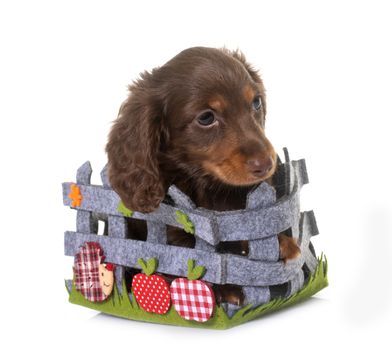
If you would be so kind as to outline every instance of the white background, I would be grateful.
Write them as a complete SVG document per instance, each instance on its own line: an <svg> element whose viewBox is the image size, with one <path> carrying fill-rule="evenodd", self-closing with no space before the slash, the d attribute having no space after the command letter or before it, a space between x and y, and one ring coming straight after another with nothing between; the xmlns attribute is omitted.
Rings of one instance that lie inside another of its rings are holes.
<svg viewBox="0 0 392 350"><path fill-rule="evenodd" d="M9 350L21 347L71 349L101 347L105 349L182 348L194 349L209 346L222 349L249 347L284 349L329 349L333 346L370 346L374 349L390 349L392 279L391 228L391 125L391 12L387 1L196 1L165 1L90 1L0 1L0 55L1 249L1 341ZM99 184L99 172L106 162L104 148L110 126L126 93L126 86L142 71L163 64L181 50L196 45L242 49L253 64L261 70L268 93L267 134L278 149L288 145L293 159L303 158L307 160L310 182L303 190L303 209L314 209L321 234L313 240L317 251L324 251L328 257L330 286L305 303L227 331L211 331L154 325L113 318L68 303L63 279L71 277L72 260L63 257L63 232L75 228L74 212L62 206L61 181L74 181L76 168L89 159L96 171L92 181Z"/></svg>

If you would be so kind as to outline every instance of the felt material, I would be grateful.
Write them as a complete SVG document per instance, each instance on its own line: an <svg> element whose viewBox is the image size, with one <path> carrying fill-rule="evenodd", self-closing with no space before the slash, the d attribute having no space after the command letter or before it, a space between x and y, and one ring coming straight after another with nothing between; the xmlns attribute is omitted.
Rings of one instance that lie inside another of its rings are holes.
<svg viewBox="0 0 392 350"><path fill-rule="evenodd" d="M160 314L165 314L169 310L170 306L170 295L169 286L166 281L162 276L154 275L148 276L143 273L140 273L135 275L132 281L132 289L136 299L140 307L146 311L155 313Z"/></svg>
<svg viewBox="0 0 392 350"><path fill-rule="evenodd" d="M306 265L312 273L315 271L317 264L317 260L315 256L313 255L309 249L306 249L306 250L302 252Z"/></svg>
<svg viewBox="0 0 392 350"><path fill-rule="evenodd" d="M292 165L291 162L286 162L284 166L286 167L286 189L287 193L291 193L292 192L295 185L295 170L294 170Z"/></svg>
<svg viewBox="0 0 392 350"><path fill-rule="evenodd" d="M194 234L195 233L195 229L194 225L191 220L190 221L188 217L186 214L179 210L176 210L175 215L176 213L176 221L180 224L181 224L184 231L190 234Z"/></svg>
<svg viewBox="0 0 392 350"><path fill-rule="evenodd" d="M109 189L105 189L100 186L96 186L79 184L82 193L84 198L79 209L91 211L101 213L105 213L111 215L116 215L123 216L117 209L120 199L118 195L113 191ZM63 194L66 193L66 194L63 198L64 205L71 206L71 200L68 196L72 183L63 183Z"/></svg>
<svg viewBox="0 0 392 350"><path fill-rule="evenodd" d="M196 236L195 239L195 249L201 250L210 251L214 252L215 250L215 246Z"/></svg>
<svg viewBox="0 0 392 350"><path fill-rule="evenodd" d="M262 239L249 241L249 251L248 258L256 260L270 261L275 262L279 260L279 246L278 235L273 236Z"/></svg>
<svg viewBox="0 0 392 350"><path fill-rule="evenodd" d="M285 265L282 261L276 262L269 262L250 260L243 257L232 255L228 255L226 262L227 263L226 270L226 283L232 284L236 284L244 286L248 285L253 286L266 286L286 283L295 276L296 272L302 267L304 260L302 256L301 256L296 259L288 261ZM209 267L206 264L207 272Z"/></svg>
<svg viewBox="0 0 392 350"><path fill-rule="evenodd" d="M117 264L116 277L117 289L121 291L125 267L137 267L136 257L147 259L156 256L159 260L158 272L179 276L186 276L186 262L189 258L206 267L205 280L217 284L233 283L243 286L247 302L255 305L264 304L270 299L268 286L285 283L289 284L289 294L293 294L301 288L304 283L302 269L304 263L313 274L318 264L309 238L318 233L316 220L312 211L300 213L300 203L299 194L303 185L309 182L304 160L290 161L288 152L285 150L286 163L280 165L279 171L285 191L284 195L276 201L276 190L264 182L247 195L246 209L233 211L219 212L196 207L189 197L184 194L175 186L169 187L167 200L154 212L147 214L132 212L132 218L146 220L148 229L147 242L128 240L126 218L129 214L128 210L123 210L119 196L110 187L107 176L107 166L101 171L101 178L104 186L90 186L91 172L91 164L87 162L77 170L77 186L82 197L78 210L77 233L65 232L65 252L71 256L87 240L100 242L109 260ZM279 248L277 233L290 229L293 237L297 237L302 253L300 257L285 264L279 261ZM184 248L166 245L166 225L181 227L194 232L196 243L195 249ZM249 257L215 253L215 247L220 241L249 240ZM101 213L106 216L109 224L109 236L84 235L88 233L97 233L94 227L96 219L95 213ZM73 183L63 183L63 201L65 205L71 206L73 200L68 197ZM229 315L236 310L235 306L228 304L227 309ZM181 212L181 217L178 223L178 212Z"/></svg>
<svg viewBox="0 0 392 350"><path fill-rule="evenodd" d="M77 212L76 227L76 231L88 234L93 233L97 233L98 229L98 221L95 217L92 212L89 211L79 210Z"/></svg>
<svg viewBox="0 0 392 350"><path fill-rule="evenodd" d="M264 238L275 235L291 227L298 227L299 217L299 191L302 185L307 182L306 166L303 160L292 162L296 180L292 192L269 207L250 210L249 209L223 212L210 211L205 209L199 208L192 210L184 208L179 208L189 219L193 223L195 230L195 235L215 246L219 241L231 241L248 239L252 240ZM117 210L121 199L114 191L97 186L79 185L83 198L80 208L86 210L105 213L113 215L124 215ZM183 227L176 220L176 213L178 209L169 205L162 203L157 210L149 214L134 212L133 217L141 219L161 222L178 227ZM178 196L178 189L170 190L174 200L191 207L190 199L183 195ZM63 183L63 192L67 193L70 183ZM260 191L265 193L267 184L263 182ZM70 205L69 198L63 197L64 205ZM251 197L249 203L253 202ZM273 189L268 191L272 193Z"/></svg>
<svg viewBox="0 0 392 350"><path fill-rule="evenodd" d="M289 154L288 149L289 148L285 147L283 149L285 159L285 163L289 163L291 162Z"/></svg>
<svg viewBox="0 0 392 350"><path fill-rule="evenodd" d="M217 245L220 241L218 227L216 223L216 217L214 212L207 210L203 208L199 208L191 212L192 211L183 210L188 216L190 220L193 224L195 228L195 236L200 238L213 245Z"/></svg>
<svg viewBox="0 0 392 350"><path fill-rule="evenodd" d="M201 265L206 266L207 272L203 278L208 281L215 283L220 283L224 278L223 270L221 264L222 258L221 254L181 247L171 246L127 239L122 239L103 236L88 235L88 239L99 242L103 248L108 261L112 262L118 265L135 268L138 268L137 259L142 256L145 260L154 257L158 258L159 264L157 271L178 276L186 276L187 272L187 262L189 258L193 259ZM65 232L64 241L65 239L65 254L73 257L79 246L83 244L86 239L86 235L81 233L69 232Z"/></svg>
<svg viewBox="0 0 392 350"><path fill-rule="evenodd" d="M163 223L159 222L147 221L147 228L148 232L147 239L148 242L153 243L166 244L167 239L166 232L166 225Z"/></svg>
<svg viewBox="0 0 392 350"><path fill-rule="evenodd" d="M133 211L127 208L122 201L120 201L117 207L117 211L127 217L132 217L133 213Z"/></svg>
<svg viewBox="0 0 392 350"><path fill-rule="evenodd" d="M306 257L310 260L312 269L314 266L314 256L310 253L312 255L313 259L308 255L311 232L308 226L304 226L303 238L300 247L302 254L297 258L293 260L289 260L286 264L280 261L275 263L271 262L258 261L246 259L247 258L231 255L227 255L226 262L226 283L231 283L246 286L265 286L281 284L285 283L294 278L297 272L301 269ZM264 263L264 267L260 266Z"/></svg>
<svg viewBox="0 0 392 350"><path fill-rule="evenodd" d="M104 188L111 189L111 187L108 176L108 165L106 164L102 170L100 174L101 180ZM88 184L90 183L85 183Z"/></svg>
<svg viewBox="0 0 392 350"><path fill-rule="evenodd" d="M221 213L199 209L192 212L183 211L194 225L195 229L195 235L205 240L209 243L215 245L220 241L231 241L248 239L250 240L268 237L283 231L296 224L299 219L299 199L298 193L295 193L284 200L278 201L276 205L267 208L245 211L240 210ZM119 196L113 191L102 188L104 187L80 185L81 192L83 193L83 200L79 208L84 210L105 213L111 215L124 216L117 208L120 201ZM161 204L157 210L149 214L143 214L138 212L134 212L132 217L140 219L162 222L172 226L183 228L183 225L177 222L175 213L177 209L166 204ZM70 206L72 201L68 198L64 196L63 200L64 204ZM63 183L64 191L70 188L71 183Z"/></svg>
<svg viewBox="0 0 392 350"><path fill-rule="evenodd" d="M245 298L245 305L250 304L254 306L267 303L270 301L270 291L268 287L260 287L246 286L242 288Z"/></svg>
<svg viewBox="0 0 392 350"><path fill-rule="evenodd" d="M301 159L297 161L293 161L292 163L297 171L298 173L298 179L300 183L300 187L309 183L309 179L307 170L306 163L305 159Z"/></svg>
<svg viewBox="0 0 392 350"><path fill-rule="evenodd" d="M289 289L288 296L290 296L294 294L299 291L302 287L304 283L304 274L302 270L300 270L294 278L290 281L289 285Z"/></svg>
<svg viewBox="0 0 392 350"><path fill-rule="evenodd" d="M109 215L107 219L108 221L108 233L110 237L122 238L126 238L128 229L126 218L112 215ZM115 275L115 282L119 291L122 292L122 282L125 272L125 268L122 266L117 266L117 267L114 273Z"/></svg>
<svg viewBox="0 0 392 350"><path fill-rule="evenodd" d="M82 166L77 169L76 182L79 184L83 184L87 185L91 183L91 179L92 171L91 163L88 161L86 161Z"/></svg>
<svg viewBox="0 0 392 350"><path fill-rule="evenodd" d="M197 207L196 206L189 197L178 189L175 185L171 185L168 190L168 194L172 199L174 202L175 206L182 208L190 209L194 209Z"/></svg>
<svg viewBox="0 0 392 350"><path fill-rule="evenodd" d="M72 200L71 201L70 205L73 207L80 207L81 203L82 203L83 197L81 193L80 187L75 184L71 184L68 196L68 198Z"/></svg>
<svg viewBox="0 0 392 350"><path fill-rule="evenodd" d="M122 293L123 292L122 287L122 281L124 280L125 272L125 268L122 266L116 266L116 268L114 272L115 284L120 293Z"/></svg>
<svg viewBox="0 0 392 350"><path fill-rule="evenodd" d="M225 312L230 318L236 313L243 308L241 306L228 303L222 303L221 306Z"/></svg>
<svg viewBox="0 0 392 350"><path fill-rule="evenodd" d="M314 212L313 210L309 211L306 211L301 213L299 225L301 233L305 230L307 230L308 231L310 236L315 236L319 234ZM302 233L301 236L302 238Z"/></svg>
<svg viewBox="0 0 392 350"><path fill-rule="evenodd" d="M127 223L125 218L112 215L108 215L108 223L109 227L108 232L109 232L109 236L119 238L126 238L128 229Z"/></svg>
<svg viewBox="0 0 392 350"><path fill-rule="evenodd" d="M279 261L279 244L277 234L263 239L249 241L249 251L248 258L257 260L272 261ZM275 189L268 185L267 183L263 182L254 190L248 194L246 208L249 209L258 209L267 207L273 205L276 200L276 193Z"/></svg>
<svg viewBox="0 0 392 350"><path fill-rule="evenodd" d="M282 201L278 201L276 205L266 208L255 210L234 212L230 215L227 214L217 215L217 223L219 227L219 237L221 241L231 241L247 239L251 240L269 237L285 230L296 224L299 216L299 198L298 193L295 193ZM196 224L195 222L197 232L197 221Z"/></svg>
<svg viewBox="0 0 392 350"><path fill-rule="evenodd" d="M327 272L327 263L323 255L318 261L318 265L316 271L309 279L306 285L300 291L296 293L290 298L273 300L266 304L253 308L249 305L242 307L238 307L234 305L229 305L237 308L237 312L228 315L224 310L224 305L220 306L216 306L212 316L207 322L202 322L188 321L180 317L172 305L169 310L164 316L144 311L137 304L135 298L129 297L127 293L120 294L115 286L111 297L101 303L94 303L87 300L74 288L70 291L69 300L71 303L109 314L132 320L138 320L146 322L151 322L159 324L166 324L179 326L203 328L214 329L227 329L261 317L267 314L295 304L313 295L328 285ZM123 284L123 289L126 289Z"/></svg>
<svg viewBox="0 0 392 350"><path fill-rule="evenodd" d="M193 202L187 195L182 192L174 185L171 185L168 190L168 194L173 201L175 206L185 209L193 210L196 209L196 206ZM195 245L195 249L210 251L215 251L214 245L209 243L203 239L196 235L195 238L196 242ZM210 227L212 226L207 223L208 230L214 231ZM199 224L199 229L205 230L202 227L201 229Z"/></svg>
<svg viewBox="0 0 392 350"><path fill-rule="evenodd" d="M229 283L242 285L265 286L284 283L293 278L304 262L304 256L302 255L297 259L290 261L285 264L281 261L277 262L270 262L251 260L244 257L228 254L222 254L181 247L170 246L126 239L115 239L111 237L90 235L87 238L92 241L98 241L104 250L108 261L115 263L117 265L138 268L137 257L143 256L144 260L153 257L158 257L159 265L157 271L178 276L186 276L187 273L186 266L188 259L194 259L198 264L206 267L206 273L203 279L210 282L220 284ZM80 245L82 245L86 239L85 234L72 232L65 232L65 255L74 255ZM304 241L305 245L309 241Z"/></svg>
<svg viewBox="0 0 392 350"><path fill-rule="evenodd" d="M110 294L113 287L113 274L111 271L107 271L104 266L101 270L104 258L103 251L100 245L95 242L86 242L79 249L79 250L75 256L74 269L76 289L82 293L87 300L94 302L103 302ZM102 285L105 280L101 280L101 273L105 270L109 274L111 274L110 285L108 291L103 289Z"/></svg>
<svg viewBox="0 0 392 350"><path fill-rule="evenodd" d="M262 182L259 186L247 195L247 199L246 208L249 209L255 209L267 207L275 203L276 199L276 192L274 188L269 185L265 182Z"/></svg>
<svg viewBox="0 0 392 350"><path fill-rule="evenodd" d="M305 263L308 268L312 273L315 271L317 264L317 259L313 253L310 248L310 237L318 234L318 230L313 211L302 212L301 219L301 230L302 234L301 241L301 252L304 258Z"/></svg>
<svg viewBox="0 0 392 350"><path fill-rule="evenodd" d="M65 285L68 292L69 293L71 293L73 284L73 280L65 280Z"/></svg>
<svg viewBox="0 0 392 350"><path fill-rule="evenodd" d="M158 265L158 261L157 258L153 257L155 258L151 258L146 261L144 259L140 258L138 259L138 263L141 268L143 273L148 276L152 275L155 272Z"/></svg>
<svg viewBox="0 0 392 350"><path fill-rule="evenodd" d="M215 303L215 299L214 294L210 286L203 282L198 280L190 280L183 278L177 278L171 283L170 290L173 306L181 317L187 320L193 320L199 322L206 322L211 318Z"/></svg>
<svg viewBox="0 0 392 350"><path fill-rule="evenodd" d="M195 280L199 279L204 275L206 270L204 266L198 265L196 265L195 261L192 259L188 259L187 266L188 266L187 277L190 280Z"/></svg>

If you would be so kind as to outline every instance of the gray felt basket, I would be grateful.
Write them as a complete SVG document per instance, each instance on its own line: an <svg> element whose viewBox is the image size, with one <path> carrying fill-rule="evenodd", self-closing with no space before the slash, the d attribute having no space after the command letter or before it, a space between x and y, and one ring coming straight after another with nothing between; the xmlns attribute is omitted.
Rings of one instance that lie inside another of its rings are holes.
<svg viewBox="0 0 392 350"><path fill-rule="evenodd" d="M98 241L105 252L106 260L117 265L115 276L118 292L122 291L125 268L139 268L137 261L141 256L144 260L155 257L160 261L156 272L178 276L187 276L187 261L189 257L207 268L203 280L216 284L233 284L242 286L246 304L259 305L267 303L274 297L274 291L279 290L279 286L284 286L283 297L288 297L302 288L307 276L313 274L318 263L313 247L310 240L318 231L313 211L300 212L300 191L303 185L309 183L304 159L291 162L286 148L285 153L285 162L279 165L278 174L284 189L284 195L276 199L276 190L264 182L248 195L245 210L219 212L196 207L189 197L174 186L170 187L168 193L172 200L173 206L163 202L155 212L148 214L133 212L132 218L146 220L148 230L147 241L141 241L128 239L127 215L118 210L121 198L111 189L106 172L106 167L101 171L102 186L90 185L92 170L90 163L86 162L77 170L76 183L79 188L83 198L80 206L71 208L77 209L76 232L69 231L65 232L65 255L74 256L86 241ZM166 245L166 225L183 227L176 219L176 215L179 211L185 214L194 227L195 249ZM279 259L278 233L289 230L297 240L301 250L301 256L284 264ZM245 240L249 241L249 254L245 256L217 253L216 248L219 242ZM65 206L71 206L69 195L72 183L67 182L63 184L63 201ZM98 221L104 217L108 227L104 235L98 235ZM222 305L229 316L240 307L230 304ZM70 292L72 287L72 281L66 281Z"/></svg>

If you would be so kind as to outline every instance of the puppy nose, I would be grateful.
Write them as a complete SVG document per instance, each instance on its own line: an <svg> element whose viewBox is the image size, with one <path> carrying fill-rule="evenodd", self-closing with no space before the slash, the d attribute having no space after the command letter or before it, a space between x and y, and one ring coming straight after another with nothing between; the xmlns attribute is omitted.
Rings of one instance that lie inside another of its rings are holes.
<svg viewBox="0 0 392 350"><path fill-rule="evenodd" d="M247 165L249 170L254 176L258 177L262 177L264 176L272 170L274 163L273 159L270 157L266 158L268 159L260 158L254 158L250 159L247 161Z"/></svg>

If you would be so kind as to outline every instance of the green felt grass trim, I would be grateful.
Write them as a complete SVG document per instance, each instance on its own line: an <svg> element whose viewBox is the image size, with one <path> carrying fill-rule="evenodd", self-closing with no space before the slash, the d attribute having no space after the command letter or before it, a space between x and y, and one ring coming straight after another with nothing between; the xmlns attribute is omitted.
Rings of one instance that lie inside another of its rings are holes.
<svg viewBox="0 0 392 350"><path fill-rule="evenodd" d="M188 259L187 266L188 264L188 269L187 278L190 280L197 280L202 277L205 273L206 270L204 266L200 266L200 265L195 266L195 261L192 259Z"/></svg>
<svg viewBox="0 0 392 350"><path fill-rule="evenodd" d="M122 201L120 201L117 208L117 211L121 213L125 216L128 217L132 217L133 215L133 211L127 208Z"/></svg>
<svg viewBox="0 0 392 350"><path fill-rule="evenodd" d="M196 233L195 232L194 224L189 219L187 215L181 211L180 210L176 210L176 221L184 226L183 227L183 228L185 232L192 234Z"/></svg>
<svg viewBox="0 0 392 350"><path fill-rule="evenodd" d="M118 291L115 284L111 297L100 303L94 303L89 301L79 292L78 292L73 283L72 290L69 294L69 302L80 305L105 313L129 319L155 323L181 326L216 329L227 329L258 318L266 314L273 312L300 302L310 297L328 285L327 272L327 260L323 254L318 260L318 265L316 271L309 279L306 285L299 291L290 297L285 299L276 299L266 304L253 308L250 304L237 311L230 319L221 306L215 307L213 315L207 322L201 323L194 321L188 321L181 318L172 305L166 314L162 315L147 312L139 307L134 297L130 293L131 299L125 292L121 295ZM125 281L121 290L126 291Z"/></svg>

